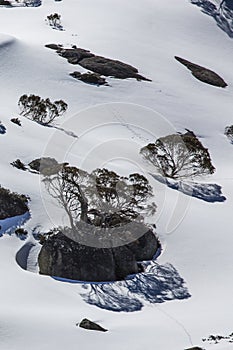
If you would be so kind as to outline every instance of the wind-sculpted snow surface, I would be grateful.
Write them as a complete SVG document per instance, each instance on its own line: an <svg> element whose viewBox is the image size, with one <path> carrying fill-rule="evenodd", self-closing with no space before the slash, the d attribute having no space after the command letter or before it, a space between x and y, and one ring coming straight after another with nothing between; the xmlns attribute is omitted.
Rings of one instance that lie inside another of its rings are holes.
<svg viewBox="0 0 233 350"><path fill-rule="evenodd" d="M173 300L179 300L186 299L190 297L187 287L183 278L179 274L173 265L169 264L160 265L154 261L148 264L145 272L137 275L122 282L99 284L83 284L82 288L86 291L80 294L87 303L88 303L104 309L120 312L121 311L127 312L138 311L143 307L145 303L158 304Z"/></svg>

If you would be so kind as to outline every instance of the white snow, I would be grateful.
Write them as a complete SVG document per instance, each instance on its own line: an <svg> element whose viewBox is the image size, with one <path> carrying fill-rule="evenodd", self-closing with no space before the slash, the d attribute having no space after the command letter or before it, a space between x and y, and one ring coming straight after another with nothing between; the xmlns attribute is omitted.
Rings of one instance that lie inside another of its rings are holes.
<svg viewBox="0 0 233 350"><path fill-rule="evenodd" d="M14 236L4 234L0 239L0 349L5 350L73 350L78 348L93 349L143 350L148 348L181 350L196 345L208 349L225 350L232 349L232 344L226 342L215 345L201 342L210 334L228 335L232 332L233 258L232 250L233 238L231 221L233 204L233 147L223 134L225 126L233 124L233 72L232 68L233 42L225 33L218 28L214 20L204 14L187 0L136 0L132 1L114 0L64 0L60 2L45 0L40 8L0 8L0 94L1 98L0 119L7 129L6 135L0 135L1 186L30 196L30 218L24 226L30 232L35 228L45 231L57 225L66 223L66 219L61 210L46 193L38 175L20 171L9 164L17 158L26 163L43 155L54 157L59 161L68 161L87 170L107 166L124 175L137 171L147 175L155 190L155 199L158 209L155 219L158 233L163 246L163 251L157 262L162 265L170 262L184 280L191 297L183 300L176 299L159 304L142 301L144 306L139 312L115 312L102 309L88 304L82 299L83 286L77 283L63 282L22 269L17 263L16 255L25 243ZM140 148L156 138L186 128L193 130L209 150L216 170L215 175L199 180L204 183L215 183L221 185L223 194L227 199L221 203L208 203L173 190L158 182L147 174L153 171L138 154ZM133 79L121 80L107 78L111 86L94 87L77 81L68 75L75 70L84 71L81 67L71 65L53 51L43 47L48 43L57 43L68 47L73 44L88 49L97 54L121 60L138 68L140 74L152 79L152 82L139 82ZM65 100L69 106L67 113L56 121L57 128L46 128L18 115L18 99L24 93ZM226 80L229 86L224 90L196 81L187 69L174 59L175 54L191 61L214 70ZM106 333L87 332L75 326L84 316L98 322L110 331ZM54 30L45 23L46 15L54 12L61 13L64 31ZM35 271L33 252L22 264ZM12 117L21 117L22 127L9 122ZM29 237L27 244L33 244L33 238Z"/></svg>

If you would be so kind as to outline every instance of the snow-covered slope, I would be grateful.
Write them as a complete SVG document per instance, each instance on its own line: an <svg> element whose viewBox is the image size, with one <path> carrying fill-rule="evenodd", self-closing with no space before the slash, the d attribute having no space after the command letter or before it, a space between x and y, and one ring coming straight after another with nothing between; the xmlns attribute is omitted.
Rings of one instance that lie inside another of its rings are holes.
<svg viewBox="0 0 233 350"><path fill-rule="evenodd" d="M163 251L157 262L162 265L170 263L185 282L191 297L181 301L174 297L172 301L161 303L147 301L139 295L139 299L145 306L138 312L115 312L98 308L83 301L83 285L60 281L21 269L15 259L17 253L25 243L13 236L4 235L0 239L0 311L0 345L2 350L45 350L84 347L88 349L131 349L140 350L152 347L163 350L171 349L176 350L198 345L208 349L229 349L233 346L227 342L216 345L202 344L201 339L212 333L226 335L232 332L233 257L232 252L233 238L231 224L233 201L233 147L223 134L225 126L233 124L232 108L233 78L232 62L233 52L233 41L216 26L215 22L187 0L136 0L132 1L114 0L64 0L60 2L45 0L40 8L0 8L0 94L1 98L0 119L7 129L6 134L0 135L1 185L10 189L30 196L31 217L24 226L31 232L35 227L43 231L65 222L65 217L44 190L37 175L27 172L21 172L9 164L17 158L26 163L43 155L54 157L59 161L66 161L89 170L104 166L110 167L123 175L136 171L146 174L153 185L158 209L155 219L158 233L163 245ZM186 196L154 180L148 173L152 171L138 154L140 148L156 138L186 128L193 130L209 150L217 172L210 178L201 179L203 183L216 183L221 185L226 201L219 203L210 203ZM151 78L153 82L139 82L133 79L123 80L108 78L109 86L96 87L77 81L68 75L75 70L84 71L81 67L71 65L53 51L43 47L48 43L63 44L66 48L73 44L88 49L97 54L121 60L137 67L142 75ZM21 116L22 128L14 124L9 119L18 116L18 98L25 93L33 93L53 99L62 99L70 105L67 113L56 121L56 128L45 128ZM174 59L175 54L215 71L223 77L229 85L226 89L221 89L196 81L190 73ZM85 317L97 321L110 330L104 334L86 332L74 325ZM61 14L64 31L54 30L45 23L46 16L54 11ZM127 294L117 286L119 300ZM29 265L33 264L31 253ZM28 244L34 240L30 237Z"/></svg>

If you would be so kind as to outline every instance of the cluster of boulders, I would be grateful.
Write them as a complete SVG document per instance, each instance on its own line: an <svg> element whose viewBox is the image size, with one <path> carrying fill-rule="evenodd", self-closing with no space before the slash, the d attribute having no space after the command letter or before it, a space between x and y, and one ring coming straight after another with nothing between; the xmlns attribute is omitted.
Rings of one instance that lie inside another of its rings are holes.
<svg viewBox="0 0 233 350"><path fill-rule="evenodd" d="M108 76L121 79L134 78L138 80L152 81L139 74L137 68L130 65L117 60L111 59L96 55L88 50L80 48L74 46L71 48L63 48L63 46L54 44L47 44L46 47L55 50L61 57L66 58L68 62L75 65L77 64L90 71L104 76Z"/></svg>
<svg viewBox="0 0 233 350"><path fill-rule="evenodd" d="M108 281L122 280L128 275L142 272L142 266L140 261L151 260L159 248L159 243L154 233L148 228L141 224L136 224L141 226L142 237L122 246L115 246L107 248L96 247L79 243L78 235L83 233L76 232L76 239L74 240L68 237L64 232L60 231L55 234L49 235L43 244L38 259L40 271L41 274L55 276L68 279L97 282ZM122 231L124 231L124 226L121 227Z"/></svg>

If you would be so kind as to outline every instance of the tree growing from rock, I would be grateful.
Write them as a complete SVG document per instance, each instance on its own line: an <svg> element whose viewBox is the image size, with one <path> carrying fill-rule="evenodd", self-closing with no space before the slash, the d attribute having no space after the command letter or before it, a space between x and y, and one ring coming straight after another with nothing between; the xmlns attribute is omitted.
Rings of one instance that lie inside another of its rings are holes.
<svg viewBox="0 0 233 350"><path fill-rule="evenodd" d="M205 148L192 131L187 130L187 132L183 134L173 134L162 137L142 148L140 152L144 158L150 162L162 176L175 179L182 178L213 174L215 170L214 166L212 165L210 155L207 148Z"/></svg>
<svg viewBox="0 0 233 350"><path fill-rule="evenodd" d="M32 118L32 120L44 125L48 125L52 123L54 119L64 114L68 107L67 103L62 100L54 101L56 102L51 102L50 98L43 99L39 96L34 95L32 94L28 96L26 94L21 96L18 102L18 105L21 111L21 115Z"/></svg>
<svg viewBox="0 0 233 350"><path fill-rule="evenodd" d="M70 221L71 227L74 228L76 224L80 220L91 225L102 227L114 227L134 220L140 222L142 222L145 215L150 215L154 214L156 207L155 203L149 202L153 196L152 189L147 180L143 175L137 174L132 174L127 177L120 176L114 172L106 169L97 169L90 174L78 168L69 166L64 166L54 175L44 177L44 182L50 195L58 201L61 207L65 209Z"/></svg>

